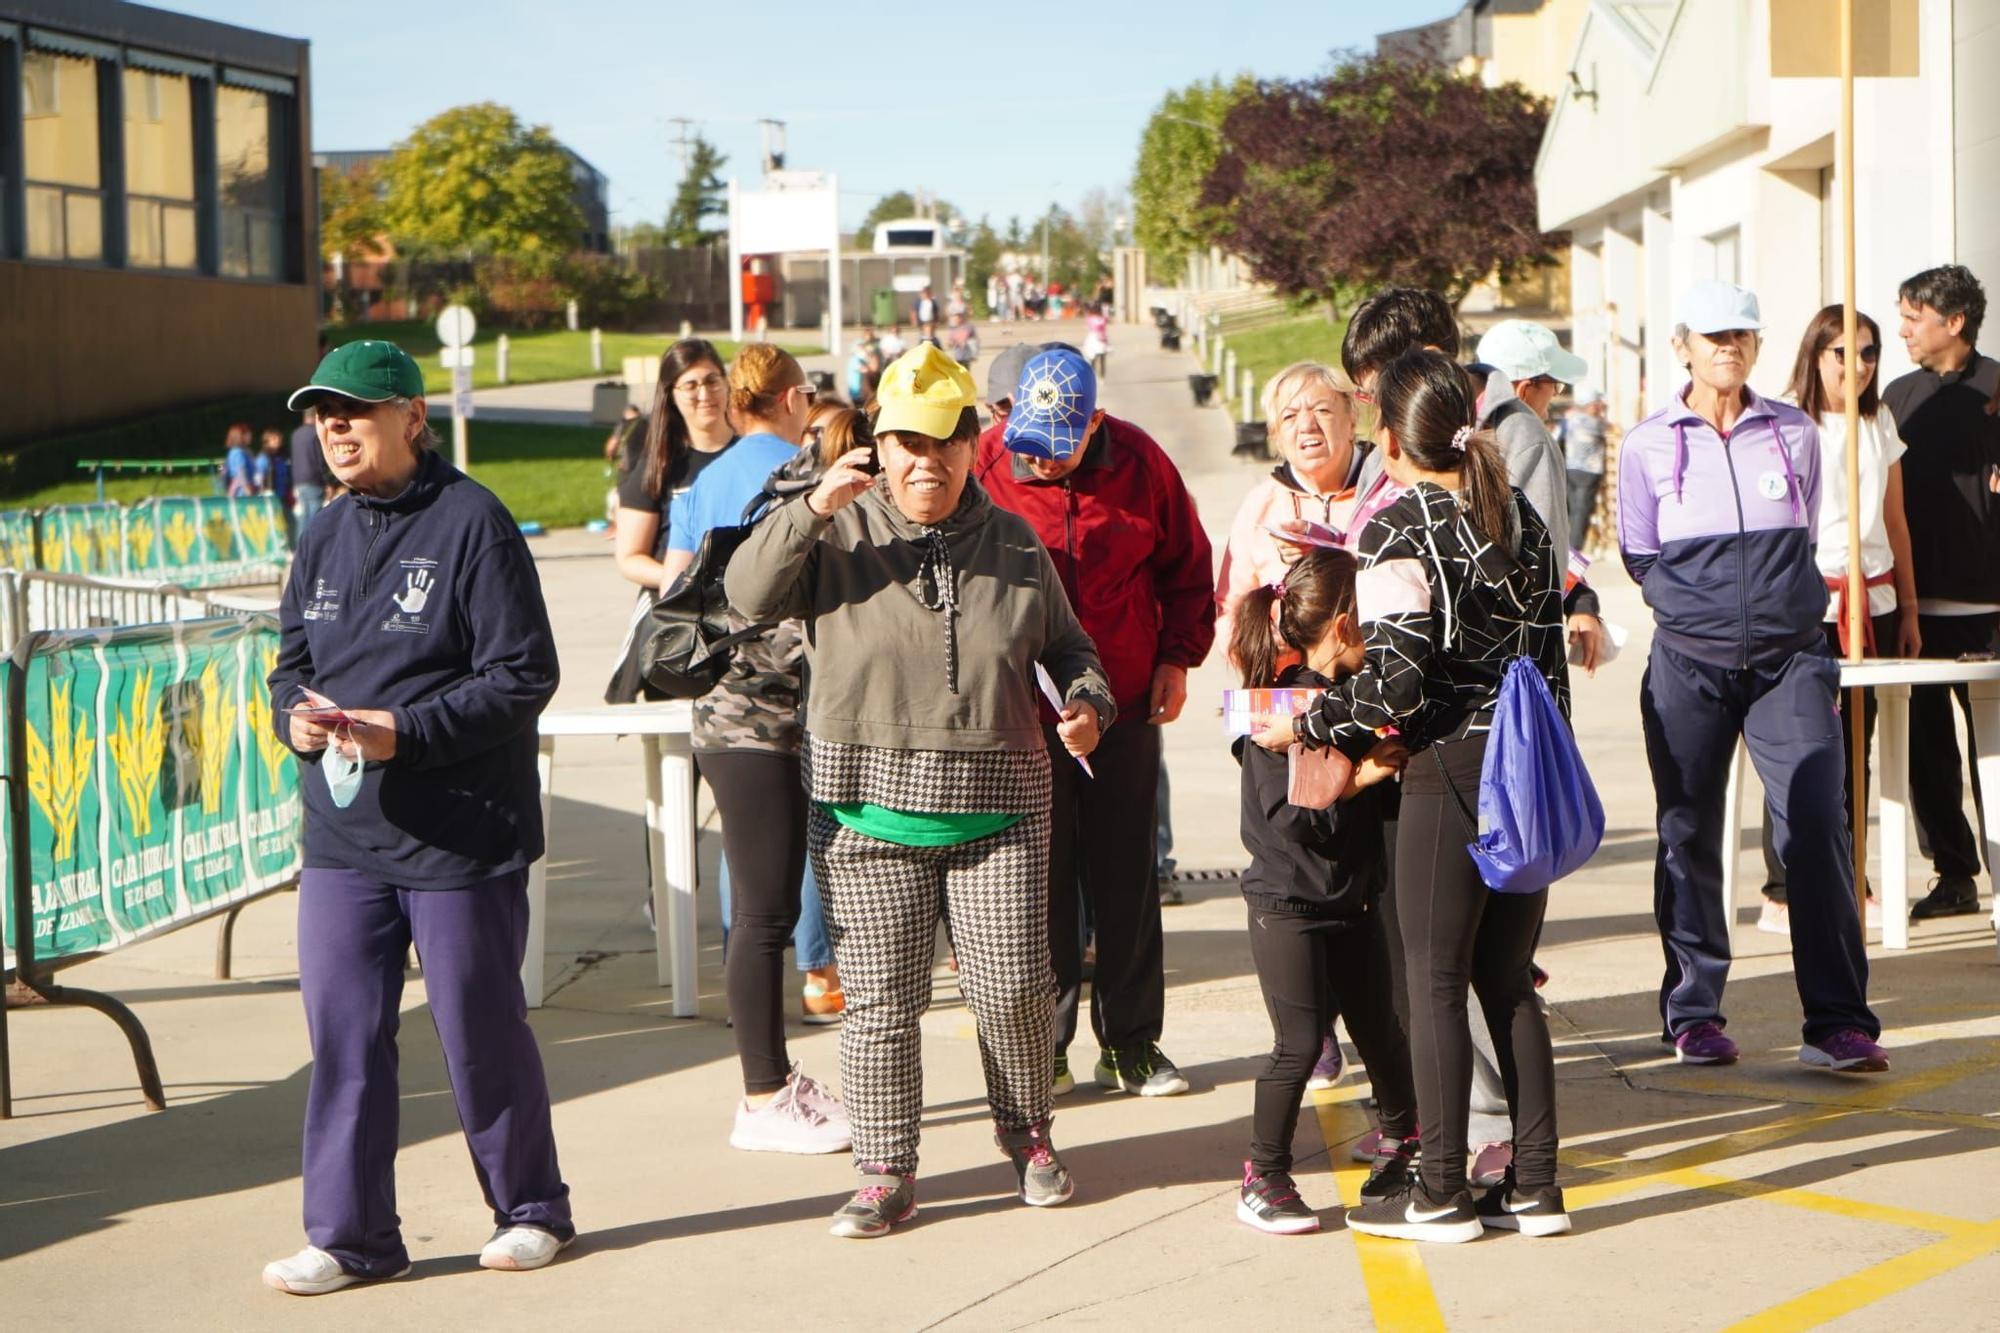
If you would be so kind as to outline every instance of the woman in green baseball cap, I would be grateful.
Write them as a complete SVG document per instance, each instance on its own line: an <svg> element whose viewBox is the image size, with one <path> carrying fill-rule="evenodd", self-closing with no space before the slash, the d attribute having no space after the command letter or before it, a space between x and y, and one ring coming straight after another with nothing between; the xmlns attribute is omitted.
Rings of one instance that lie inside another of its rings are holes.
<svg viewBox="0 0 2000 1333"><path fill-rule="evenodd" d="M300 983L313 1059L304 1130L304 1249L264 1268L268 1286L307 1296L409 1270L395 1209L396 1029L406 950L415 943L461 1122L497 1229L479 1254L483 1267L516 1270L546 1265L575 1235L552 1132L549 1095L518 974L527 940L527 868L544 851L535 721L557 687L557 657L537 574L516 522L496 498L436 454L417 364L393 343L366 339L332 351L290 405L315 408L319 439L334 476L352 492L304 530L282 600L280 653L269 680L275 730L301 761L305 866L299 884Z"/></svg>

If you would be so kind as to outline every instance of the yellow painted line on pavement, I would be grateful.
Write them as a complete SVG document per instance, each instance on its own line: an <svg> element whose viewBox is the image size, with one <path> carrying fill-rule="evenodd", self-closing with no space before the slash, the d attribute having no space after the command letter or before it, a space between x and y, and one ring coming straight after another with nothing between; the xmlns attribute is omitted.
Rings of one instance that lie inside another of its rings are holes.
<svg viewBox="0 0 2000 1333"><path fill-rule="evenodd" d="M1809 1190L1771 1185L1755 1180L1743 1180L1688 1168L1662 1177L1667 1183L1775 1203L1850 1219L1949 1235L1960 1235L1982 1231L1986 1224Z"/></svg>
<svg viewBox="0 0 2000 1333"><path fill-rule="evenodd" d="M1889 1259L1776 1306L1731 1326L1732 1333L1787 1333L1814 1328L2000 1250L2000 1222L1972 1227L1894 1259Z"/></svg>
<svg viewBox="0 0 2000 1333"><path fill-rule="evenodd" d="M1984 1041L1977 1052L1912 1075L1887 1078L1845 1104L1816 1106L1758 1127L1732 1133L1652 1157L1618 1158L1587 1150L1562 1152L1565 1164L1608 1172L1610 1178L1565 1188L1566 1201L1575 1208L1589 1207L1658 1183L1684 1169L1706 1167L1728 1158L1747 1155L1808 1132L1821 1125L1859 1114L1896 1114L1894 1103L1938 1089L1993 1068L2000 1055L2000 1042ZM1704 1079L1701 1084L1703 1091L1736 1092L1726 1079ZM1765 1095L1768 1089L1742 1088L1745 1097Z"/></svg>
<svg viewBox="0 0 2000 1333"><path fill-rule="evenodd" d="M1447 1327L1421 1257L1421 1243L1380 1238L1351 1232L1376 1328L1394 1333L1440 1333ZM1333 1175L1344 1207L1353 1208L1360 1202L1359 1190L1367 1177L1368 1167L1349 1161L1345 1145L1372 1128L1359 1103L1359 1087L1342 1090L1327 1089L1310 1094L1328 1152Z"/></svg>

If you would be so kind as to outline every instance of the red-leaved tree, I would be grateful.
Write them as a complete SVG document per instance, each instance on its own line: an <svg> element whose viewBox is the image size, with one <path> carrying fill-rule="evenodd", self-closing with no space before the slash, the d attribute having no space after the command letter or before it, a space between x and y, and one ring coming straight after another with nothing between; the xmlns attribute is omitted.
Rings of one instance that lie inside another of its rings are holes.
<svg viewBox="0 0 2000 1333"><path fill-rule="evenodd" d="M1547 105L1516 83L1490 88L1432 63L1375 55L1351 58L1322 78L1261 83L1232 107L1222 125L1223 150L1204 185L1203 204L1225 211L1228 246L1247 260L1258 277L1291 296L1337 301L1342 294L1396 283L1428 287L1456 301L1474 284L1496 274L1503 282L1552 263L1566 237L1539 231L1533 168L1548 113Z"/></svg>

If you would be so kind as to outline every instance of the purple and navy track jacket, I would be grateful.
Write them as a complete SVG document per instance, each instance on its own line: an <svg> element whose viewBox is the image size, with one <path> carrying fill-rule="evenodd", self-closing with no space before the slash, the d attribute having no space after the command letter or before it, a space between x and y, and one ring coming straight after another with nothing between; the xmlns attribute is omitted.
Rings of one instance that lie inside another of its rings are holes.
<svg viewBox="0 0 2000 1333"><path fill-rule="evenodd" d="M1627 431L1619 451L1618 508L1622 559L1656 616L1657 639L1676 652L1705 664L1736 669L1776 665L1805 647L1822 643L1827 591L1814 559L1821 480L1817 428L1801 410L1744 389L1745 408L1725 438L1686 405L1684 395Z"/></svg>

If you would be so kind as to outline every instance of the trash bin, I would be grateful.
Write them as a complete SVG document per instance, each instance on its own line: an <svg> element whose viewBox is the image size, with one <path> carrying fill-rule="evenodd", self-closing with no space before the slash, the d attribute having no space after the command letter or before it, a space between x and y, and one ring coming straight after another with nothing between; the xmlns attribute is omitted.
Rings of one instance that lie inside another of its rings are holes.
<svg viewBox="0 0 2000 1333"><path fill-rule="evenodd" d="M1235 445L1231 453L1236 456L1250 456L1267 459L1271 457L1269 446L1267 422L1237 422L1235 426Z"/></svg>
<svg viewBox="0 0 2000 1333"><path fill-rule="evenodd" d="M628 385L621 381L606 381L597 383L593 390L591 420L593 424L602 425L614 424L620 420L629 399Z"/></svg>
<svg viewBox="0 0 2000 1333"><path fill-rule="evenodd" d="M1181 349L1181 331L1177 323L1166 325L1161 327L1159 335L1159 345L1162 350L1177 351Z"/></svg>
<svg viewBox="0 0 2000 1333"><path fill-rule="evenodd" d="M1194 405L1198 407L1210 405L1217 382L1217 378L1214 374L1198 373L1187 376L1192 393Z"/></svg>
<svg viewBox="0 0 2000 1333"><path fill-rule="evenodd" d="M816 370L808 373L808 378L818 392L822 394L831 394L835 391L836 381L833 372Z"/></svg>
<svg viewBox="0 0 2000 1333"><path fill-rule="evenodd" d="M895 291L891 289L878 288L872 292L872 322L879 328L894 326L898 322L897 299Z"/></svg>

